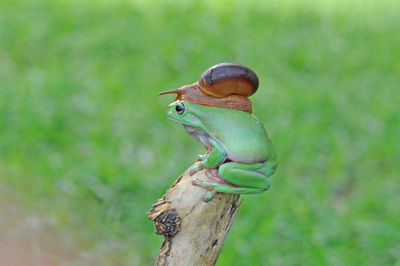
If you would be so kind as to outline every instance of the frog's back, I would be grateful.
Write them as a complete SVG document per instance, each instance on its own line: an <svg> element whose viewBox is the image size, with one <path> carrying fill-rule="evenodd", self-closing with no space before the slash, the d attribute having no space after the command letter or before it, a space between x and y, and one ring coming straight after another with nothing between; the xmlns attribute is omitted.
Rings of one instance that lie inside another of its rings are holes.
<svg viewBox="0 0 400 266"><path fill-rule="evenodd" d="M214 107L207 107L207 112L202 112L202 106L198 106L200 110L198 114L206 127L212 138L218 141L224 146L227 151L227 159L238 162L251 163L269 161L276 161L276 157L274 149L266 131L260 121L253 115L246 112L231 109Z"/></svg>

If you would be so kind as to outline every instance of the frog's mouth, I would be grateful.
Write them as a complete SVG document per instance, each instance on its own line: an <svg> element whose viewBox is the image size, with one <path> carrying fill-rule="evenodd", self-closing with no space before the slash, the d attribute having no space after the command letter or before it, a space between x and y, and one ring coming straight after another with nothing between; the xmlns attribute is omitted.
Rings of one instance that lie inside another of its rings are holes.
<svg viewBox="0 0 400 266"><path fill-rule="evenodd" d="M183 122L179 120L169 116L166 116L171 120L181 124L185 124Z"/></svg>
<svg viewBox="0 0 400 266"><path fill-rule="evenodd" d="M178 120L169 116L168 117L167 115L168 119L175 121L179 122L178 121Z"/></svg>

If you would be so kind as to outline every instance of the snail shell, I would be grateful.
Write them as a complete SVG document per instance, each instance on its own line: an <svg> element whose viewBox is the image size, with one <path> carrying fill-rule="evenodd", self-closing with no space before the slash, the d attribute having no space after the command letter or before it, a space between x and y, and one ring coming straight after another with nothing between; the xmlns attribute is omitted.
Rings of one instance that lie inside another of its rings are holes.
<svg viewBox="0 0 400 266"><path fill-rule="evenodd" d="M198 83L201 89L207 94L217 97L221 98L226 97L230 95L239 95L247 97L255 93L258 89L259 81L257 76L254 71L247 67L239 64L229 63L222 63L214 66L208 69L202 74L200 79Z"/></svg>
<svg viewBox="0 0 400 266"><path fill-rule="evenodd" d="M185 100L196 104L234 109L252 113L252 105L248 97L256 92L259 82L257 75L249 68L240 64L226 63L220 63L206 70L201 76L200 80L193 84L184 86L178 89L163 92L158 95L176 93L177 95L176 99Z"/></svg>

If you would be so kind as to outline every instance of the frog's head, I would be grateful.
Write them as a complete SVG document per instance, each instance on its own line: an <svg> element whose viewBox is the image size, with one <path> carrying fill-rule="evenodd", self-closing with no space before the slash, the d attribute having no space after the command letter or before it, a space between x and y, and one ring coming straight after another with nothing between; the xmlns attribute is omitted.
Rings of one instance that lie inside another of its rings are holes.
<svg viewBox="0 0 400 266"><path fill-rule="evenodd" d="M198 117L195 113L192 107L192 104L186 101L182 100L178 100L168 105L167 114L168 118L169 118L184 125L200 128L202 127L202 123Z"/></svg>

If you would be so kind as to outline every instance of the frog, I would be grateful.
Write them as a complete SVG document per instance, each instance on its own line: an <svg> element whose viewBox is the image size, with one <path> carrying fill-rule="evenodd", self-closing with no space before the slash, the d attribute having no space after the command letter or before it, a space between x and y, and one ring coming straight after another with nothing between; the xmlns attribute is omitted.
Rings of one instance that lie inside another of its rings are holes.
<svg viewBox="0 0 400 266"><path fill-rule="evenodd" d="M218 172L218 176L205 181L201 181L193 177L191 184L202 187L208 190L203 199L206 202L211 200L216 192L236 194L254 194L263 192L269 189L271 185L269 178L275 173L279 162L275 151L271 141L263 125L260 121L254 114L240 110L197 104L183 100L176 100L167 106L167 117L176 122L182 124L187 133L199 141L206 147L207 151L204 155L199 155L199 163L190 169L190 176L205 168L211 169L215 168Z"/></svg>

